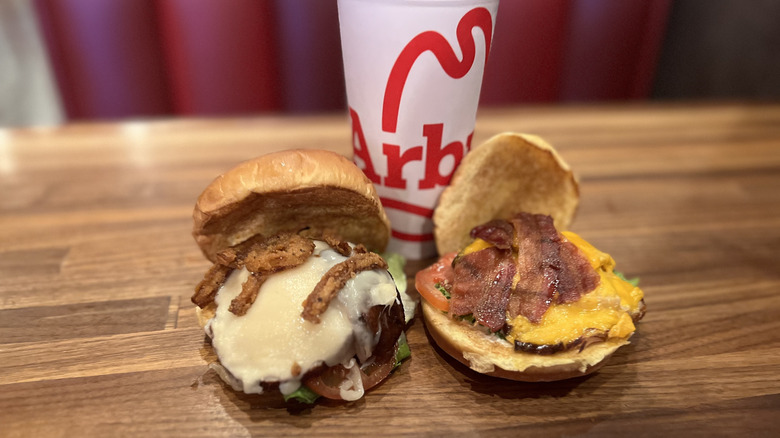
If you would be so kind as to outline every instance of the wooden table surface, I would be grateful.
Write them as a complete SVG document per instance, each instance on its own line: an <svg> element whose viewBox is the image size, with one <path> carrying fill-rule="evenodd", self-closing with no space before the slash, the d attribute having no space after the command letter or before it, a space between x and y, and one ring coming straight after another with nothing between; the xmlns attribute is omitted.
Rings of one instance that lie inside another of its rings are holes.
<svg viewBox="0 0 780 438"><path fill-rule="evenodd" d="M552 142L581 178L581 206L572 228L617 259L620 271L640 277L649 310L630 346L622 348L595 376L535 385L478 376L430 346L422 321L413 322L407 335L414 354L389 380L358 402L286 406L279 397L236 394L206 367L213 354L198 327L189 295L208 266L190 235L192 207L198 194L215 176L243 160L270 151L297 147L330 149L350 154L350 128L344 115L297 118L269 117L70 125L56 129L0 130L0 436L64 436L433 435L633 435L770 436L780 428L780 104L530 107L480 111L475 143L503 130L538 133Z"/></svg>

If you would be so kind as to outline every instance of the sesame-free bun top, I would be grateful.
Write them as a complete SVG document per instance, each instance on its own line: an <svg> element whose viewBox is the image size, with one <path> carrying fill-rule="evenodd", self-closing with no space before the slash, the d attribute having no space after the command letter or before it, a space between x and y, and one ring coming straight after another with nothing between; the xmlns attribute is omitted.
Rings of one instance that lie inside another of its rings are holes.
<svg viewBox="0 0 780 438"><path fill-rule="evenodd" d="M444 255L464 248L471 240L469 234L472 228L494 219L505 219L519 212L546 214L553 217L556 229L567 230L577 209L579 197L578 183L568 165L547 142L537 136L513 133L503 133L495 136L472 150L465 156L454 174L450 184L442 193L433 216L435 240L439 254Z"/></svg>
<svg viewBox="0 0 780 438"><path fill-rule="evenodd" d="M307 228L313 231L332 231L347 241L364 244L369 250L379 252L385 249L390 233L389 221L372 184L359 168L346 158L336 153L322 150L287 150L261 156L242 163L215 179L198 198L193 214L193 236L205 256L212 262L219 251L258 235L268 236L287 231L295 232Z"/></svg>

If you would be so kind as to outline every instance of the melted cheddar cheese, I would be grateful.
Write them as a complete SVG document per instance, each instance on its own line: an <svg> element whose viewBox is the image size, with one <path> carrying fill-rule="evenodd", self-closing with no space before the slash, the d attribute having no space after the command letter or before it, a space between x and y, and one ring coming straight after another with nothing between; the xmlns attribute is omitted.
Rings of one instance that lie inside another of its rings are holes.
<svg viewBox="0 0 780 438"><path fill-rule="evenodd" d="M615 262L609 254L600 251L576 234L571 232L561 232L565 239L577 246L600 276L600 281L597 287L586 294L577 302L565 304L552 304L537 325L521 315L507 321L512 330L505 338L512 343L516 341L539 345L568 344L583 336L597 334L611 338L626 338L636 330L631 316L639 312L643 295L642 290L617 276L614 272ZM477 239L462 251L461 256L487 248L492 244L481 239ZM515 285L520 278L514 278Z"/></svg>
<svg viewBox="0 0 780 438"><path fill-rule="evenodd" d="M596 289L586 294L577 302L565 304L552 304L542 318L539 324L532 323L520 314L509 322L512 328L507 338L511 342L517 341L539 345L567 344L595 331L609 337L625 338L634 332L635 328L631 315L638 312L644 294L640 289L617 276L614 272L615 262L609 254L600 251L573 232L562 232L563 236L580 250L600 276L600 281Z"/></svg>
<svg viewBox="0 0 780 438"><path fill-rule="evenodd" d="M482 250L494 246L488 242L481 239L477 238L469 245L461 251L459 255L463 256L468 254Z"/></svg>

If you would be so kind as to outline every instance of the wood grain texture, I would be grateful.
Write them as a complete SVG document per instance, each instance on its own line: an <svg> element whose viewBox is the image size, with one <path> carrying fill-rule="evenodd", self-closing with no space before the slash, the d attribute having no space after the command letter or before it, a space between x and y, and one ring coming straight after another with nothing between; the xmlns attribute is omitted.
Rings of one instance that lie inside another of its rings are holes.
<svg viewBox="0 0 780 438"><path fill-rule="evenodd" d="M168 315L170 296L144 298L87 303L53 305L0 310L0 338L6 343L50 341L65 339L93 337L125 333L161 330L165 329Z"/></svg>
<svg viewBox="0 0 780 438"><path fill-rule="evenodd" d="M500 131L539 133L555 145L581 179L581 204L572 229L618 259L618 269L641 280L649 310L631 344L620 350L600 372L585 378L542 384L510 382L477 375L431 346L422 323L414 320L407 334L414 354L390 379L356 403L321 402L311 407L284 404L277 395L240 395L225 386L207 365L214 354L198 326L189 296L208 265L190 236L192 207L198 194L215 176L243 160L270 151L298 147L331 149L348 156L350 131L346 116L166 121L70 125L55 129L0 130L0 436L247 436L258 435L355 436L427 435L658 436L773 436L780 427L780 153L780 104L678 104L509 108L480 112L474 144ZM411 275L424 264L410 263L407 268Z"/></svg>

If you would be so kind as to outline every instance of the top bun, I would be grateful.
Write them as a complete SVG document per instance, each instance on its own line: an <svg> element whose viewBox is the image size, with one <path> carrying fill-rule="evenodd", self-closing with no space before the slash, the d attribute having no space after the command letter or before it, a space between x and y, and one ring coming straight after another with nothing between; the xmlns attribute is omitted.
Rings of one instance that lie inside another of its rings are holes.
<svg viewBox="0 0 780 438"><path fill-rule="evenodd" d="M465 156L456 171L449 186L442 193L433 216L435 238L438 252L442 255L460 250L471 242L469 234L473 227L498 218L505 219L520 211L553 216L555 227L559 230L567 229L573 218L577 208L579 197L578 183L569 167L551 146L539 137L525 134L503 133L495 136L471 151Z"/></svg>
<svg viewBox="0 0 780 438"><path fill-rule="evenodd" d="M244 162L215 179L198 198L193 214L194 223L193 236L205 256L213 262L220 251L257 235L268 236L287 231L295 232L308 227L312 232L331 231L350 242L363 244L371 251L380 252L385 249L390 235L390 224L373 185L358 167L346 158L333 152L321 150L288 150L269 154Z"/></svg>

